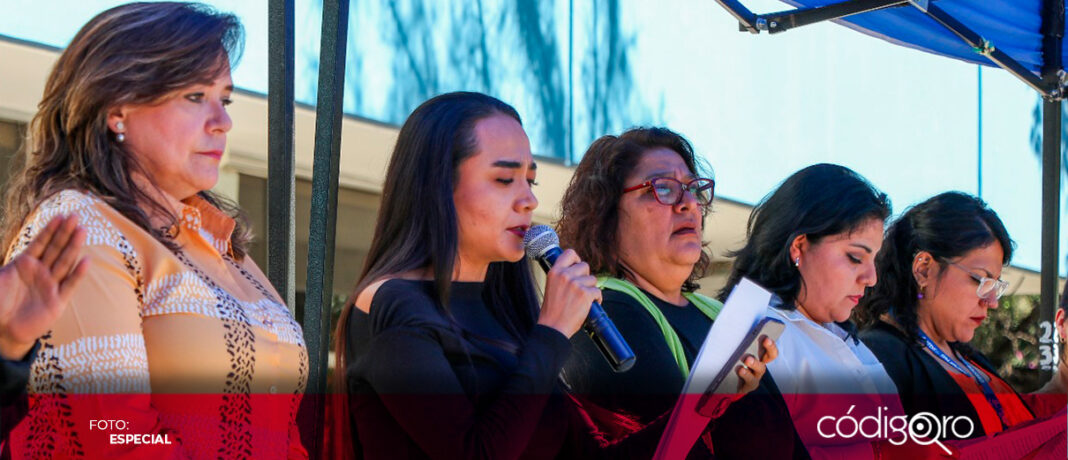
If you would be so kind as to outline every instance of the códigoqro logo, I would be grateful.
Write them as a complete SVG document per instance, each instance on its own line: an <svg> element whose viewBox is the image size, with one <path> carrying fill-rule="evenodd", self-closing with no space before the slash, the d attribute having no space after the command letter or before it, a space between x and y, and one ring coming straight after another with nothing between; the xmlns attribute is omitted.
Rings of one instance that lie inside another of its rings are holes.
<svg viewBox="0 0 1068 460"><path fill-rule="evenodd" d="M970 418L962 416L957 417L949 416L939 417L929 412L920 412L910 416L901 415L891 416L884 415L884 411L889 411L888 407L879 407L876 414L857 418L851 415L856 405L851 405L845 415L837 417L833 416L824 416L817 421L817 430L820 436L829 439L837 437L847 439L859 436L870 439L886 439L892 444L899 446L910 440L916 444L925 445L936 444L949 455L953 452L940 441L950 435L960 439L971 437L975 428L974 423Z"/></svg>

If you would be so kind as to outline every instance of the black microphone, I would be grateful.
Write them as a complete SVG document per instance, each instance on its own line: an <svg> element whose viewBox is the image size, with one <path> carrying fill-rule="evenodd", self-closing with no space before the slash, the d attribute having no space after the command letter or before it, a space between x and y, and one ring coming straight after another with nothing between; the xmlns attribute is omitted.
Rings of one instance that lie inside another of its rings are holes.
<svg viewBox="0 0 1068 460"><path fill-rule="evenodd" d="M619 332L600 304L594 301L582 329L588 334L615 372L624 372L630 369L634 364L636 359L634 353ZM544 225L537 225L529 229L524 236L524 244L527 255L536 260L547 273L559 256L563 252L559 246L559 238L551 227Z"/></svg>

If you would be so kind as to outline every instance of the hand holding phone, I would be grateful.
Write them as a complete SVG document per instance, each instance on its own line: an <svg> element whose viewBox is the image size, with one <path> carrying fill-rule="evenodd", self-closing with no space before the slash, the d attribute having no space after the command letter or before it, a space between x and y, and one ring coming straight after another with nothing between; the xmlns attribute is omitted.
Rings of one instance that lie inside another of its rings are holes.
<svg viewBox="0 0 1068 460"><path fill-rule="evenodd" d="M736 363L734 370L740 381L737 382L737 388L735 393L742 395L746 394L756 389L761 379L766 371L766 365L777 358L778 352L775 342L772 338L766 336L762 336L752 343L755 347L759 342L760 350L760 355L747 353L743 355L740 364ZM730 386L724 386L724 391L730 390Z"/></svg>
<svg viewBox="0 0 1068 460"><path fill-rule="evenodd" d="M777 357L778 351L774 342L782 333L785 327L784 323L774 318L763 318L741 343L728 361L732 364L722 368L698 402L696 410L701 414L712 417L721 413L730 403L757 388L759 382L766 370L766 365ZM723 395L735 396L730 398Z"/></svg>
<svg viewBox="0 0 1068 460"><path fill-rule="evenodd" d="M776 357L778 353L773 341L778 339L784 329L784 324L779 320L772 318L764 318L753 329L742 342L729 361L733 364L722 369L710 386L711 393L718 394L743 394L753 390L766 369L765 365ZM744 376L755 376L754 370L759 370L759 376L752 379L753 383L746 391L741 391L747 387ZM765 353L760 354L761 344L765 344ZM766 342L771 342L771 350L766 346Z"/></svg>

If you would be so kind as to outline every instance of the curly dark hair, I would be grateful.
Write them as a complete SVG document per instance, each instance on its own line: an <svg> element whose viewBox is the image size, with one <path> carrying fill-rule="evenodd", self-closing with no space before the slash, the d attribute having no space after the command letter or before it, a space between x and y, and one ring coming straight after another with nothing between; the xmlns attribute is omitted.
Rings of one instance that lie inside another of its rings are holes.
<svg viewBox="0 0 1068 460"><path fill-rule="evenodd" d="M747 242L741 249L728 253L736 259L726 284L717 296L723 301L742 277L747 277L777 295L783 302L783 309L796 309L796 299L804 282L790 257L789 246L798 236L806 235L809 242L816 243L825 237L852 231L872 219L883 221L889 216L891 207L888 197L855 171L839 165L829 164L816 164L795 172L756 206L749 218L747 226Z"/></svg>
<svg viewBox="0 0 1068 460"><path fill-rule="evenodd" d="M561 202L561 217L556 226L562 246L573 248L590 267L591 273L606 274L619 278L627 278L630 272L622 263L618 255L617 235L619 220L619 204L626 179L634 169L646 151L660 147L666 148L678 153L689 170L695 175L710 174L712 169L702 164L700 168L692 146L683 136L666 128L658 127L638 127L626 131L619 136L607 135L595 140L589 147L574 174ZM690 275L681 287L684 292L692 292L699 288L696 281L706 275L711 263L711 255L706 248L706 241Z"/></svg>
<svg viewBox="0 0 1068 460"><path fill-rule="evenodd" d="M940 279L946 268L944 260L960 257L973 250L997 242L1003 247L1003 264L1009 264L1015 245L999 217L979 198L960 192L945 192L909 208L888 227L882 247L876 258L878 284L869 288L854 312L854 320L862 327L870 327L879 321L882 315L889 314L910 340L918 340L917 312L919 287L912 273L913 258L922 250L930 253L940 269L937 275Z"/></svg>

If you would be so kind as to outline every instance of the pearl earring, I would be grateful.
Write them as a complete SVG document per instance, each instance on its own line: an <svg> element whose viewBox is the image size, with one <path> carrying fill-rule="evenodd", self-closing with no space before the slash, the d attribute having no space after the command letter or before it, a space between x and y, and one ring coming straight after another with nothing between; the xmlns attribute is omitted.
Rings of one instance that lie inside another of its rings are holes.
<svg viewBox="0 0 1068 460"><path fill-rule="evenodd" d="M122 144L125 140L124 127L123 121L116 122L116 130L118 131L116 135L116 141Z"/></svg>
<svg viewBox="0 0 1068 460"><path fill-rule="evenodd" d="M798 258L795 258L794 263L795 267L799 267L800 259L800 257L796 257Z"/></svg>

